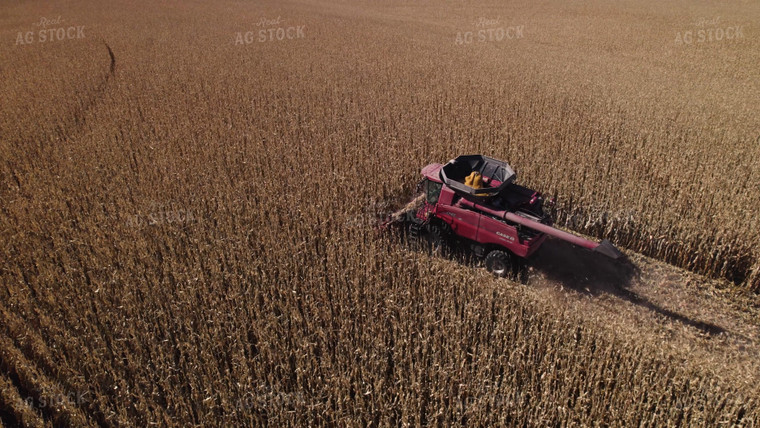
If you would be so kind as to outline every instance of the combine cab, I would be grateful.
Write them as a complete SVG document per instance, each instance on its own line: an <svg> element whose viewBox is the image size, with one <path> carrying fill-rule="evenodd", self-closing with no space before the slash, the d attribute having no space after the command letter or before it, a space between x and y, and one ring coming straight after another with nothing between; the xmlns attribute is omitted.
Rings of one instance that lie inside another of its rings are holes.
<svg viewBox="0 0 760 428"><path fill-rule="evenodd" d="M552 220L544 211L544 200L540 193L514 183L516 174L507 163L479 155L459 156L444 165L433 163L422 169L423 178L418 187L424 198L422 204L405 223L412 237L423 236L436 248L447 244L466 249L485 260L486 268L498 276L506 276L516 271L520 260L531 256L549 235L616 259L623 255L608 241L594 242L552 227Z"/></svg>

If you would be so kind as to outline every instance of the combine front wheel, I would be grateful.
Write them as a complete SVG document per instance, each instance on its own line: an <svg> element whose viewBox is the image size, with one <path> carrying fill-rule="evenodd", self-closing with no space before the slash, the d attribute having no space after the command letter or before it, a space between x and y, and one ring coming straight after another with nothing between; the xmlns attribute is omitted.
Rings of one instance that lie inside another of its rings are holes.
<svg viewBox="0 0 760 428"><path fill-rule="evenodd" d="M428 248L430 252L435 253L440 253L445 250L446 242L446 235L443 229L439 226L435 224L428 224L427 229L427 237Z"/></svg>
<svg viewBox="0 0 760 428"><path fill-rule="evenodd" d="M513 257L508 252L500 250L493 250L486 256L485 265L488 271L491 272L497 276L502 278L510 276L514 276L515 267Z"/></svg>

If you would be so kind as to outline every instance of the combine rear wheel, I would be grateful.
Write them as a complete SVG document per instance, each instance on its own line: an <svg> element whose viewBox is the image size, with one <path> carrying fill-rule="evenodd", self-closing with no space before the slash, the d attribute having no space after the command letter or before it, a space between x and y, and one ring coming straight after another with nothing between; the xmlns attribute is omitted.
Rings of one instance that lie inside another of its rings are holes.
<svg viewBox="0 0 760 428"><path fill-rule="evenodd" d="M485 263L487 270L497 276L502 278L509 277L513 278L516 277L516 266L514 256L505 251L499 250L493 250L486 256Z"/></svg>

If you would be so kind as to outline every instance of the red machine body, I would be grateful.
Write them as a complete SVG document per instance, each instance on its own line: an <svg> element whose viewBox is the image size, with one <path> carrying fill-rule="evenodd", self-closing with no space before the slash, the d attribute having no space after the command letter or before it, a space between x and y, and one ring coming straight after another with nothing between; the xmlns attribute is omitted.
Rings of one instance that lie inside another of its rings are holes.
<svg viewBox="0 0 760 428"><path fill-rule="evenodd" d="M459 156L445 165L436 163L430 164L422 169L423 180L419 185L425 196L424 205L417 211L416 218L436 234L454 237L470 245L473 252L482 257L495 251L503 258L514 256L526 259L537 250L549 235L606 255L616 259L622 255L609 241L595 242L552 227L552 220L543 210L543 198L540 193L514 183L515 172L504 162L478 155ZM484 186L478 189L466 186L463 178L474 171L482 175Z"/></svg>

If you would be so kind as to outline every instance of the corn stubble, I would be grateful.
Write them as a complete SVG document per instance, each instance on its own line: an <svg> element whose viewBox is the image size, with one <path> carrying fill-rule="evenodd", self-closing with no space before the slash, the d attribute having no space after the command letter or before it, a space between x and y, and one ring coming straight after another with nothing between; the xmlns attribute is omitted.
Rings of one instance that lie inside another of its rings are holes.
<svg viewBox="0 0 760 428"><path fill-rule="evenodd" d="M757 256L757 163L746 163L758 150L746 134L719 133L681 119L640 127L649 117L633 95L621 101L581 92L563 93L544 71L525 62L498 70L491 46L456 49L449 38L458 20L450 17L451 32L403 21L393 31L351 8L240 10L237 4L230 16L208 15L205 5L192 3L179 11L152 5L120 14L129 25L81 5L70 13L93 17L117 58L116 72L110 75L108 54L100 40L3 52L12 65L3 69L2 150L2 272L0 319L0 413L3 423L36 426L241 424L435 425L687 425L750 424L758 420L757 386L715 375L715 365L703 368L648 341L594 330L577 314L538 307L507 292L512 285L465 266L414 252L389 239L372 235L370 226L344 227L364 211L357 201L377 201L399 207L411 195L420 166L472 151L509 160L524 182L560 195L559 218L563 224L702 273L729 278L745 289L759 290ZM232 35L263 14L286 16L288 21L307 24L307 40L234 47ZM413 33L429 51L422 55L404 36ZM160 26L161 12L177 17L176 27ZM153 209L193 214L173 218Z"/></svg>

